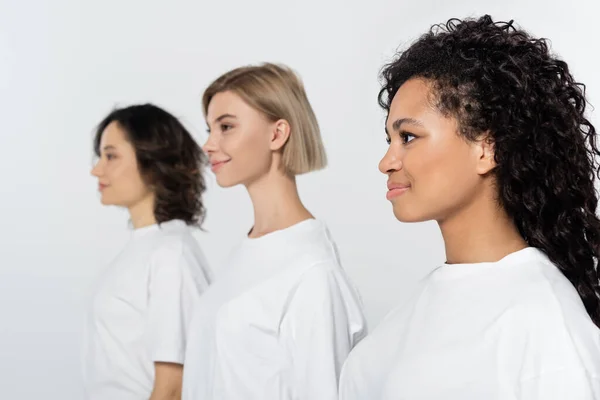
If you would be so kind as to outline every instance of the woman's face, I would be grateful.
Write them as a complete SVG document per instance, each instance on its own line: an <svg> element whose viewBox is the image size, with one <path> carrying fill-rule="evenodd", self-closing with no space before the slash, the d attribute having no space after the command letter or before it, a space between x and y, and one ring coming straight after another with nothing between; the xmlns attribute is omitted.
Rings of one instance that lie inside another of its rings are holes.
<svg viewBox="0 0 600 400"><path fill-rule="evenodd" d="M282 147L288 137L283 137L280 129L282 121L271 122L264 115L248 105L237 95L229 90L215 94L209 104L206 117L210 136L202 148L208 155L212 170L215 174L218 184L223 187L229 187L239 184L249 185L269 172L273 166L274 152Z"/></svg>
<svg viewBox="0 0 600 400"><path fill-rule="evenodd" d="M445 116L432 105L432 95L430 83L421 79L411 79L402 85L393 98L386 123L386 131L389 147L379 166L380 171L388 176L387 199L391 201L396 218L403 222L417 222L429 220L443 221L471 204L484 191L484 176L494 167L492 147L484 141L469 142L459 135L457 119Z"/></svg>
<svg viewBox="0 0 600 400"><path fill-rule="evenodd" d="M100 158L91 172L93 176L97 176L102 205L115 205L130 208L153 194L144 181L140 173L134 148L128 140L125 133L118 123L112 121L102 133L100 144Z"/></svg>

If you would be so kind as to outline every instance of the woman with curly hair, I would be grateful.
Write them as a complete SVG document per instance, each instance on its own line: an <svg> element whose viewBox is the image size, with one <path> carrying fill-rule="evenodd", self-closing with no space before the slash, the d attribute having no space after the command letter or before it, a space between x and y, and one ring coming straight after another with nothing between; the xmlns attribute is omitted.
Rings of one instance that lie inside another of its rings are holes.
<svg viewBox="0 0 600 400"><path fill-rule="evenodd" d="M99 124L94 141L94 150L98 160L92 171L98 182L102 204L128 208L133 229L130 241L105 272L95 291L91 311L87 317L84 351L84 375L87 399L175 399L181 396L182 373L189 321L197 301L209 284L210 272L202 252L192 234L191 227L200 225L205 212L201 197L206 187L202 174L206 158L190 134L173 115L151 104L145 104L114 110Z"/></svg>
<svg viewBox="0 0 600 400"><path fill-rule="evenodd" d="M380 104L387 113L386 136L390 147L378 167L388 176L387 195L397 219L403 222L437 221L445 243L447 262L429 274L409 301L389 314L381 325L354 350L343 369L340 392L342 400L409 399L480 400L485 399L588 400L600 398L600 285L597 265L600 248L600 222L595 213L598 200L593 181L598 171L596 131L584 114L586 103L583 85L575 82L566 63L549 53L546 40L534 38L511 23L495 22L488 15L475 20L452 20L434 27L384 68Z"/></svg>

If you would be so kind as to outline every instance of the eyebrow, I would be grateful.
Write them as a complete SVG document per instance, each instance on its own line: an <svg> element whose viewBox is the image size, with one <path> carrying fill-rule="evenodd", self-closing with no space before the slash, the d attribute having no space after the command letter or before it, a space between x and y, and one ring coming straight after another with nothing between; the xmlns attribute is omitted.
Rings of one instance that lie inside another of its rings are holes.
<svg viewBox="0 0 600 400"><path fill-rule="evenodd" d="M411 118L401 118L396 120L395 120L392 125L392 130L395 131L399 131L401 126L405 124L413 125L421 127L424 125L421 121ZM384 131L389 134L387 127L387 123Z"/></svg>
<svg viewBox="0 0 600 400"><path fill-rule="evenodd" d="M116 149L115 146L111 145L106 145L106 147L105 145L103 149L104 151L109 150L114 150Z"/></svg>
<svg viewBox="0 0 600 400"><path fill-rule="evenodd" d="M214 123L219 122L224 119L227 118L236 118L235 115L229 114L222 114L221 116L217 117L214 121Z"/></svg>

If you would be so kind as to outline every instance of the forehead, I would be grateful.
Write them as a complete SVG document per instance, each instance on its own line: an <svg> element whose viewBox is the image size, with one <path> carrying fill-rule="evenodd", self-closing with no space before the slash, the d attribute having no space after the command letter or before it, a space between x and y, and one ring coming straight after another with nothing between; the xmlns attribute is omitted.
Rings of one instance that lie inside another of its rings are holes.
<svg viewBox="0 0 600 400"><path fill-rule="evenodd" d="M397 91L391 103L387 123L391 125L395 120L402 118L422 119L423 115L430 113L434 111L431 102L431 97L432 93L430 84L424 80L420 79L411 79L404 83ZM391 126L387 127L391 130Z"/></svg>
<svg viewBox="0 0 600 400"><path fill-rule="evenodd" d="M116 146L127 142L125 133L122 129L117 122L113 121L106 127L102 133L100 144L102 148L109 145Z"/></svg>
<svg viewBox="0 0 600 400"><path fill-rule="evenodd" d="M414 115L432 109L431 104L431 84L421 79L410 79L403 84L398 90L395 95L390 106L390 114L397 114L402 113L411 114L404 117L414 117Z"/></svg>
<svg viewBox="0 0 600 400"><path fill-rule="evenodd" d="M207 118L209 122L213 122L213 120L224 114L228 114L237 115L254 110L239 96L231 91L226 91L224 92L219 92L213 96L208 106L207 113Z"/></svg>

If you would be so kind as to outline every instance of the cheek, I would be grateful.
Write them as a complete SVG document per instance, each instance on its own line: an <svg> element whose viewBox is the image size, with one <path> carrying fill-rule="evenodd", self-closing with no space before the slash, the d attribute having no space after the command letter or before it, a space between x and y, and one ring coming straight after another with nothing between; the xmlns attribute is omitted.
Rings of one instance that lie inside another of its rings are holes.
<svg viewBox="0 0 600 400"><path fill-rule="evenodd" d="M144 195L148 190L146 185L143 181L136 164L120 164L110 171L109 176L113 195L117 196L125 200L130 199L134 199Z"/></svg>
<svg viewBox="0 0 600 400"><path fill-rule="evenodd" d="M221 148L223 152L231 158L231 162L227 170L231 173L241 177L258 173L266 169L270 160L270 151L267 142L257 134L252 135L248 135L237 138L231 138L224 139ZM222 172L226 172L225 167Z"/></svg>
<svg viewBox="0 0 600 400"><path fill-rule="evenodd" d="M434 205L433 203L441 206L445 205L450 206L462 202L472 191L477 183L476 176L473 171L474 167L471 164L471 159L468 153L461 148L456 149L450 149L443 151L431 151L419 158L415 163L414 180L416 192L422 195L425 202Z"/></svg>

